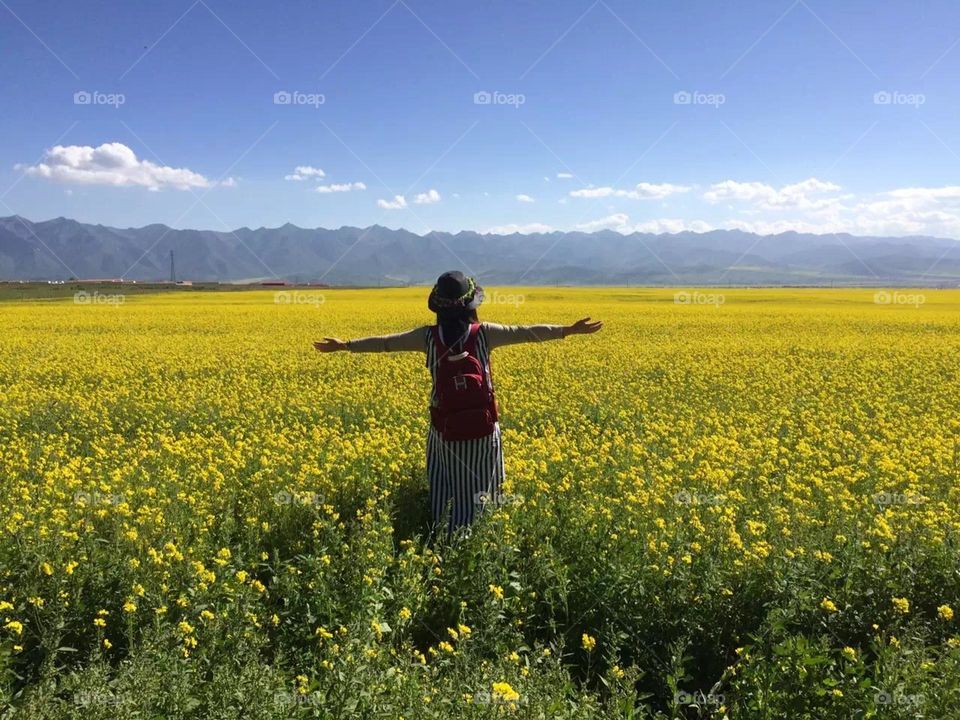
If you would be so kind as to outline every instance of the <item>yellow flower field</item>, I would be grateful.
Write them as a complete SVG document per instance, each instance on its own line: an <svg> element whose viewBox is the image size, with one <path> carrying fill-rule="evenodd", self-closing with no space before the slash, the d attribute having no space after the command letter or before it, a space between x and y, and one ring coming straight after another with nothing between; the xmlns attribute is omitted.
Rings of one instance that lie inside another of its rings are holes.
<svg viewBox="0 0 960 720"><path fill-rule="evenodd" d="M47 299L0 303L0 484L0 701L29 717L357 717L764 717L947 716L960 678L960 632L953 614L960 603L960 291L579 289L565 288L488 289L480 318L505 323L568 322L587 315L606 321L600 335L498 349L493 357L508 468L504 502L463 541L428 545L424 447L428 374L421 354L321 356L310 341L404 330L429 322L425 289L331 290L290 288L278 292L178 292L125 296L111 303Z"/></svg>

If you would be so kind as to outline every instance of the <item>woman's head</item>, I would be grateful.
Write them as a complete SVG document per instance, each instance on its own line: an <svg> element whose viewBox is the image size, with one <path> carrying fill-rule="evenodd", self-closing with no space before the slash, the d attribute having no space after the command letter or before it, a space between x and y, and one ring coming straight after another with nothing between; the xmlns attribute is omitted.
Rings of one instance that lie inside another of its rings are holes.
<svg viewBox="0 0 960 720"><path fill-rule="evenodd" d="M441 274L428 297L428 308L435 313L443 335L447 342L453 342L465 335L470 323L478 321L476 309L483 302L484 292L474 279L458 271L453 271Z"/></svg>
<svg viewBox="0 0 960 720"><path fill-rule="evenodd" d="M428 299L428 308L438 314L456 314L464 310L474 310L483 302L484 296L483 288L478 285L474 278L469 277L458 271L450 271L441 275L434 286Z"/></svg>

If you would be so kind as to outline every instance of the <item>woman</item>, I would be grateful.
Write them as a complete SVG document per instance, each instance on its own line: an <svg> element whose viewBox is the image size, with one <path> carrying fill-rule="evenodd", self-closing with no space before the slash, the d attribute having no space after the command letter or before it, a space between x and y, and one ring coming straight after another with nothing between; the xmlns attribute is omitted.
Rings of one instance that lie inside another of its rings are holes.
<svg viewBox="0 0 960 720"><path fill-rule="evenodd" d="M383 352L424 351L433 381L430 401L431 423L427 444L427 463L432 518L437 528L446 519L448 535L458 528L469 525L488 502L495 503L499 498L504 475L504 466L498 414L490 371L489 355L494 348L514 344L560 339L575 334L591 334L601 330L603 323L584 318L569 326L553 325L510 326L478 322L476 309L484 299L483 289L471 278L456 270L442 274L429 295L428 308L436 314L437 325L417 328L405 333L342 341L332 337L313 344L319 352Z"/></svg>

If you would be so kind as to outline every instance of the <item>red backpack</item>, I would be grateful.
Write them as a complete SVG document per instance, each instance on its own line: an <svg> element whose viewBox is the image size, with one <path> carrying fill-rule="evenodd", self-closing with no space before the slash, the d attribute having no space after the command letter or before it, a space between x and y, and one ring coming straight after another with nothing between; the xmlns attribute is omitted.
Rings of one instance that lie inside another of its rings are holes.
<svg viewBox="0 0 960 720"><path fill-rule="evenodd" d="M477 356L476 349L480 324L475 322L470 327L460 353L455 353L442 343L438 325L432 328L437 364L435 371L435 383L437 404L430 409L433 427L440 433L442 438L449 441L471 440L491 435L499 417L491 379L488 370Z"/></svg>

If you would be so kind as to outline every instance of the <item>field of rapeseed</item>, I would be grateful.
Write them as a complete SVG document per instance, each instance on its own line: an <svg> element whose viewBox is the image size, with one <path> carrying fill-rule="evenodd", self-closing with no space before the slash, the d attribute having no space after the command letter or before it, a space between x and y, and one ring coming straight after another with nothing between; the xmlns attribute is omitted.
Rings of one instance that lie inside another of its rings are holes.
<svg viewBox="0 0 960 720"><path fill-rule="evenodd" d="M263 292L82 297L0 303L0 707L23 718L329 717L406 718L879 718L960 717L960 292L881 293L872 290L720 291L533 289L490 290L480 318L502 322L570 322L587 314L607 324L598 336L495 350L493 371L502 407L508 482L503 503L456 545L424 543L427 512L424 452L428 376L420 354L319 356L309 343L325 335L348 337L406 329L430 321L421 289Z"/></svg>

